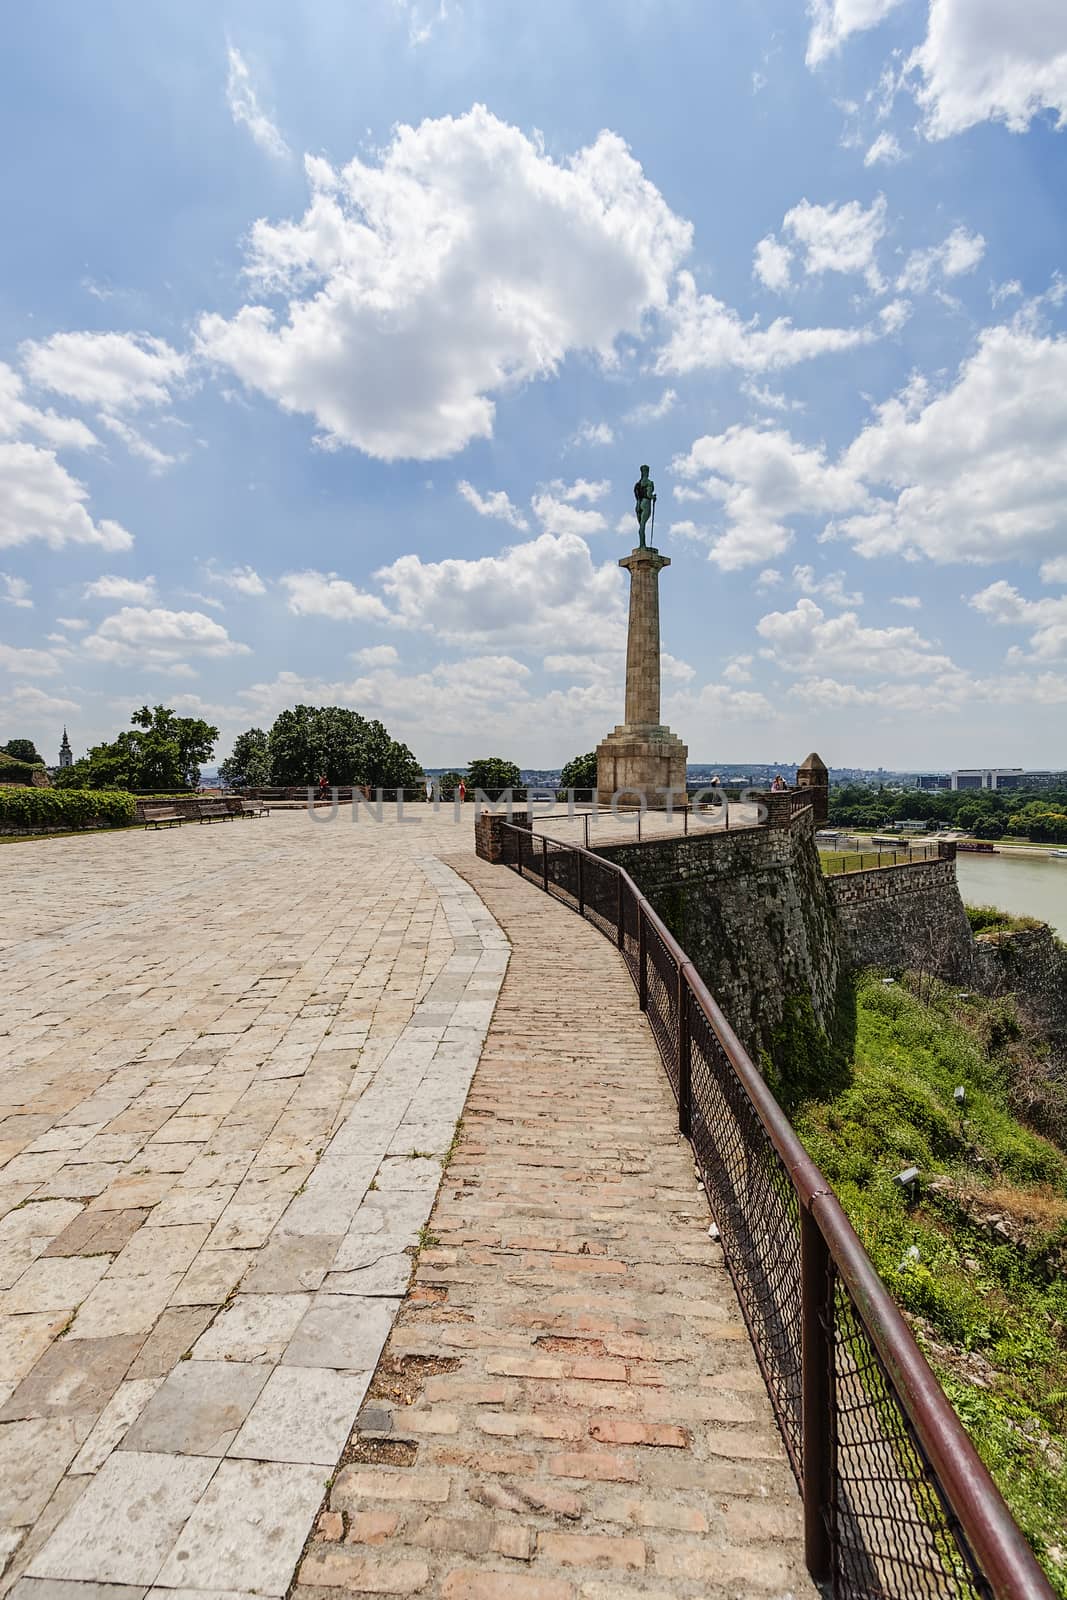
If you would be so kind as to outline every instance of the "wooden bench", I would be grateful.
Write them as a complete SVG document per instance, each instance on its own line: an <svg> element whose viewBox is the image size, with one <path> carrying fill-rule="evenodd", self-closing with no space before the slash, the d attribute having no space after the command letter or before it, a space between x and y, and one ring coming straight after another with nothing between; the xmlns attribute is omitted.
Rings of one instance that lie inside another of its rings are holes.
<svg viewBox="0 0 1067 1600"><path fill-rule="evenodd" d="M203 800L198 802L198 819L200 823L218 820L232 820L235 813L231 811L224 801L214 800Z"/></svg>
<svg viewBox="0 0 1067 1600"><path fill-rule="evenodd" d="M268 807L261 802L241 798L241 815L251 817L269 816L270 812Z"/></svg>
<svg viewBox="0 0 1067 1600"><path fill-rule="evenodd" d="M143 809L144 826L146 830L151 826L158 827L164 823L171 825L176 823L180 825L185 818L172 805L165 804L144 804Z"/></svg>

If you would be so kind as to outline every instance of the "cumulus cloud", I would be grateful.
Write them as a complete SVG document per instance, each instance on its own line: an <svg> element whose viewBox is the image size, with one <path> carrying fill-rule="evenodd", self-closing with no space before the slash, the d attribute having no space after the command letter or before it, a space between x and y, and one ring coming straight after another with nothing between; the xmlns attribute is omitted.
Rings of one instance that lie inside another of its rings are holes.
<svg viewBox="0 0 1067 1600"><path fill-rule="evenodd" d="M0 437L15 438L27 431L34 433L55 449L88 449L98 443L96 435L79 419L59 416L51 409L43 411L29 404L24 397L24 386L21 377L7 364L0 362Z"/></svg>
<svg viewBox="0 0 1067 1600"><path fill-rule="evenodd" d="M227 102L234 124L246 127L254 142L269 155L279 160L287 160L290 154L288 146L272 120L262 109L247 65L237 48L229 47L227 54L228 67L226 91Z"/></svg>
<svg viewBox="0 0 1067 1600"><path fill-rule="evenodd" d="M261 596L267 592L267 586L256 570L248 564L236 565L228 569L219 568L212 560L206 564L206 575L210 581L221 584L237 592L250 597Z"/></svg>
<svg viewBox="0 0 1067 1600"><path fill-rule="evenodd" d="M104 575L87 584L83 591L83 598L92 599L118 600L137 605L153 605L157 598L156 580L150 575L141 580L136 580L114 575Z"/></svg>
<svg viewBox="0 0 1067 1600"><path fill-rule="evenodd" d="M803 258L803 269L808 276L818 276L828 272L863 275L872 291L879 292L885 287L875 259L877 247L886 232L886 199L880 193L867 209L858 201L826 205L813 204L805 198L787 212L783 220L783 231L790 234Z"/></svg>
<svg viewBox="0 0 1067 1600"><path fill-rule="evenodd" d="M20 648L6 645L0 642L0 666L15 675L40 676L51 676L58 673L59 666L55 656L52 652L28 648Z"/></svg>
<svg viewBox="0 0 1067 1600"><path fill-rule="evenodd" d="M1042 581L1049 584L1058 583L1067 584L1067 556L1062 556L1045 561L1041 566L1040 573Z"/></svg>
<svg viewBox="0 0 1067 1600"><path fill-rule="evenodd" d="M570 448L576 448L584 445L601 446L611 445L615 440L615 433L611 426L604 422L591 422L587 421L582 423L569 442Z"/></svg>
<svg viewBox="0 0 1067 1600"><path fill-rule="evenodd" d="M55 550L70 544L94 545L112 551L130 549L134 539L119 523L105 518L96 523L85 508L88 490L59 464L54 453L26 442L0 443L0 548L16 546L38 538Z"/></svg>
<svg viewBox="0 0 1067 1600"><path fill-rule="evenodd" d="M828 461L824 447L799 447L787 432L774 428L747 427L734 424L724 434L696 439L688 454L675 459L672 469L683 478L698 485L705 496L721 504L728 525L712 546L710 559L727 571L763 562L786 550L794 538L784 519L801 511L829 514L856 504L856 485L853 476Z"/></svg>
<svg viewBox="0 0 1067 1600"><path fill-rule="evenodd" d="M921 597L914 595L902 595L890 597L890 603L898 606L904 609L913 610L921 609L923 603Z"/></svg>
<svg viewBox="0 0 1067 1600"><path fill-rule="evenodd" d="M30 684L16 683L5 690L5 698L15 711L27 718L34 717L56 716L69 712L75 712L81 709L78 703L68 698L49 694Z"/></svg>
<svg viewBox="0 0 1067 1600"><path fill-rule="evenodd" d="M771 612L760 619L756 627L775 663L790 672L807 672L815 660L828 672L840 671L866 676L879 674L890 678L912 678L959 673L954 663L913 627L870 628L861 624L855 612L849 611L829 618L811 598L801 598L790 612Z"/></svg>
<svg viewBox="0 0 1067 1600"><path fill-rule="evenodd" d="M288 610L299 616L322 616L335 620L390 621L390 613L379 597L361 590L335 573L324 573L310 569L284 575L278 581L288 595Z"/></svg>
<svg viewBox="0 0 1067 1600"><path fill-rule="evenodd" d="M806 55L808 67L815 67L837 52L848 38L855 33L876 27L902 0L809 0L808 10L812 20Z"/></svg>
<svg viewBox="0 0 1067 1600"><path fill-rule="evenodd" d="M626 414L625 421L630 424L643 424L661 420L669 414L677 404L678 396L674 388L666 388L658 400L639 403Z"/></svg>
<svg viewBox="0 0 1067 1600"><path fill-rule="evenodd" d="M755 248L753 270L754 274L767 288L779 293L789 287L791 280L791 270L792 252L771 233L760 240Z"/></svg>
<svg viewBox="0 0 1067 1600"><path fill-rule="evenodd" d="M1045 598L1035 601L1027 599L1013 585L1001 580L972 595L968 604L992 623L1030 631L1029 656L1017 646L1008 651L1008 662L1027 660L1046 661L1067 656L1067 595Z"/></svg>
<svg viewBox="0 0 1067 1600"><path fill-rule="evenodd" d="M96 630L82 639L82 649L96 661L126 666L170 667L181 663L185 656L217 658L249 653L249 647L231 639L222 625L202 612L169 610L157 607L126 606L103 620Z"/></svg>
<svg viewBox="0 0 1067 1600"><path fill-rule="evenodd" d="M852 609L863 604L863 595L859 592L849 592L844 589L845 574L840 570L821 577L817 576L814 567L808 564L794 565L792 576L795 586L804 595L821 597L834 605Z"/></svg>
<svg viewBox="0 0 1067 1600"><path fill-rule="evenodd" d="M287 410L314 416L326 446L352 445L382 460L443 458L492 433L496 396L520 383L553 375L569 352L583 350L611 362L620 335L640 335L647 313L665 308L678 264L691 246L691 226L673 213L618 136L607 132L563 163L551 160L533 140L476 105L468 114L399 127L376 165L355 159L338 171L319 157L305 163L312 197L303 218L277 223L261 220L252 229L248 272L261 293L284 298L283 314L264 303L244 305L232 319L210 314L200 321L200 349Z"/></svg>
<svg viewBox="0 0 1067 1600"><path fill-rule="evenodd" d="M1061 130L1067 123L1067 9L1056 0L1016 0L1010 7L1001 0L930 0L926 37L908 60L908 72L916 79L915 95L924 113L924 132L929 139L940 140L988 120L1003 122L1012 132L1024 132L1034 118L1047 111L1056 114Z"/></svg>
<svg viewBox="0 0 1067 1600"><path fill-rule="evenodd" d="M520 531L526 531L529 526L528 521L504 490L493 491L483 495L466 480L460 480L457 484L457 491L479 515L503 520Z"/></svg>
<svg viewBox="0 0 1067 1600"><path fill-rule="evenodd" d="M868 168L877 164L894 165L903 160L904 153L895 135L888 131L883 131L873 140L864 157L864 165Z"/></svg>
<svg viewBox="0 0 1067 1600"><path fill-rule="evenodd" d="M409 627L429 630L451 643L483 645L501 643L513 648L589 651L593 639L601 649L614 636L623 637L625 614L621 575L613 561L594 566L587 543L574 532L548 533L494 555L474 560L449 559L425 563L416 553L403 556L377 574L400 622Z"/></svg>
<svg viewBox="0 0 1067 1600"><path fill-rule="evenodd" d="M360 649L352 653L352 658L361 664L369 668L387 667L397 664L401 658L395 646L384 644Z"/></svg>
<svg viewBox="0 0 1067 1600"><path fill-rule="evenodd" d="M985 253L986 241L980 233L970 233L965 226L957 226L940 245L926 249L913 251L909 256L896 284L898 291L913 292L927 290L935 277L953 278L973 271Z"/></svg>
<svg viewBox="0 0 1067 1600"><path fill-rule="evenodd" d="M828 353L836 353L872 342L878 336L869 328L797 328L789 318L777 318L764 329L757 316L746 323L737 313L709 293L700 294L690 272L678 273L678 292L669 314L672 336L657 357L656 370L661 373L685 373L698 370L734 367L753 372L783 369Z"/></svg>
<svg viewBox="0 0 1067 1600"><path fill-rule="evenodd" d="M0 593L0 601L8 603L19 609L28 609L33 608L34 603L30 595L30 585L24 578L0 572L0 585L3 589Z"/></svg>
<svg viewBox="0 0 1067 1600"><path fill-rule="evenodd" d="M582 537L606 531L608 526L607 520L601 512L590 507L582 508L573 502L582 496L568 492L565 486L559 485L560 492L544 492L533 495L531 502L533 512L545 532L553 534L568 534Z"/></svg>
<svg viewBox="0 0 1067 1600"><path fill-rule="evenodd" d="M156 446L139 431L121 418L103 412L99 414L100 424L117 437L124 443L131 454L144 460L156 471L161 471L174 464L178 458Z"/></svg>
<svg viewBox="0 0 1067 1600"><path fill-rule="evenodd" d="M187 358L170 347L164 340L145 334L73 332L55 334L43 341L27 341L21 346L20 353L25 371L34 384L83 404L98 406L108 414L166 403L188 368Z"/></svg>

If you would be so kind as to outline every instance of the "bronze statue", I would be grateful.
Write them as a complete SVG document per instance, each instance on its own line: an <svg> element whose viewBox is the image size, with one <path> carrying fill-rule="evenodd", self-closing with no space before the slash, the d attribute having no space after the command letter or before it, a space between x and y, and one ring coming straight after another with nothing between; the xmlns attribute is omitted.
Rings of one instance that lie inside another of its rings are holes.
<svg viewBox="0 0 1067 1600"><path fill-rule="evenodd" d="M654 531L654 515L656 498L654 481L650 478L648 465L642 465L640 469L641 476L634 486L635 502L635 509L639 530L639 548L648 548L645 535L646 526L651 518Z"/></svg>

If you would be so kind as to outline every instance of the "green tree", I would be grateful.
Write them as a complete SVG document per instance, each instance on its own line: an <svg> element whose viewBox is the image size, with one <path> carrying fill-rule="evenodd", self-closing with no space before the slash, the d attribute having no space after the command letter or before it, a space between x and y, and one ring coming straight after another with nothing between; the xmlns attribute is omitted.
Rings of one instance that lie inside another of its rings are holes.
<svg viewBox="0 0 1067 1600"><path fill-rule="evenodd" d="M236 737L230 757L219 765L219 777L224 784L231 787L257 787L270 785L271 773L267 734L259 728L251 728Z"/></svg>
<svg viewBox="0 0 1067 1600"><path fill-rule="evenodd" d="M583 755L575 756L563 767L560 777L560 788L595 789L597 782L597 756L595 750Z"/></svg>
<svg viewBox="0 0 1067 1600"><path fill-rule="evenodd" d="M134 727L119 734L115 740L92 747L84 758L56 774L55 785L64 788L122 789L143 793L164 792L193 788L198 784L201 764L210 759L219 730L201 719L181 718L170 708L144 706L130 717Z"/></svg>
<svg viewBox="0 0 1067 1600"><path fill-rule="evenodd" d="M3 747L3 752L15 759L33 764L43 764L43 759L38 752L33 741L29 739L16 738L8 741L7 745Z"/></svg>
<svg viewBox="0 0 1067 1600"><path fill-rule="evenodd" d="M272 782L286 786L313 785L324 773L332 785L348 785L362 783L367 723L359 714L346 708L297 706L278 715L267 738Z"/></svg>
<svg viewBox="0 0 1067 1600"><path fill-rule="evenodd" d="M498 794L505 789L518 787L521 783L520 769L514 763L498 757L476 759L469 761L467 781L469 791L480 789L488 795Z"/></svg>
<svg viewBox="0 0 1067 1600"><path fill-rule="evenodd" d="M436 780L438 791L442 799L451 800L454 796L465 775L453 770L443 774Z"/></svg>
<svg viewBox="0 0 1067 1600"><path fill-rule="evenodd" d="M374 789L381 788L398 789L420 787L422 768L409 748L391 737L382 723L377 719L365 724L362 775L357 781Z"/></svg>

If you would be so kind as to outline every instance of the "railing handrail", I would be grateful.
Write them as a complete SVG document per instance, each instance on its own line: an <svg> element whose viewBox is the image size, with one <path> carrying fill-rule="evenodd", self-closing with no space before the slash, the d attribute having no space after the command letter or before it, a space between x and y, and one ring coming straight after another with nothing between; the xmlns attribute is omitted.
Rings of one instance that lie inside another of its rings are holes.
<svg viewBox="0 0 1067 1600"><path fill-rule="evenodd" d="M895 1302L891 1298L831 1186L809 1154L687 954L623 866L577 845L551 840L555 852L566 851L618 874L622 889L630 894L639 913L666 947L744 1089L760 1123L789 1176L799 1205L815 1222L839 1278L851 1298L917 1440L938 1477L939 1486L998 1600L1054 1600L1053 1592L1002 1495L982 1461ZM530 829L504 821L503 830L529 841ZM548 835L541 835L545 851L546 888Z"/></svg>

